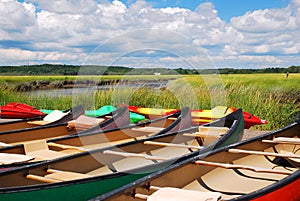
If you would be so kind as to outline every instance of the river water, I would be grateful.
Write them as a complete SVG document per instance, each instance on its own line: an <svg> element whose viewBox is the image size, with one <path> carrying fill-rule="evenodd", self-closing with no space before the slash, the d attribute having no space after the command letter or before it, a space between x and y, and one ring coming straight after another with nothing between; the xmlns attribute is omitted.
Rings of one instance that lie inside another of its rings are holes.
<svg viewBox="0 0 300 201"><path fill-rule="evenodd" d="M27 92L26 93L30 95L47 96L54 97L67 96L83 94L83 93L88 94L94 93L95 91L104 90L117 89L128 88L132 88L136 89L145 87L157 89L165 88L168 82L169 81L154 81L152 82L131 83L129 84L119 83L115 85L94 86L82 87L76 87L76 85L72 88L65 88L36 90Z"/></svg>

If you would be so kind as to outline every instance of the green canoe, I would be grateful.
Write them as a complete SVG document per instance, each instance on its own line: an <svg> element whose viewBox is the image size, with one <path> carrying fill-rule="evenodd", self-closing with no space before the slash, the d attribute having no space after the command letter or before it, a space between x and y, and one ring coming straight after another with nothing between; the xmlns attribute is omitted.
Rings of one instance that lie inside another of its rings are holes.
<svg viewBox="0 0 300 201"><path fill-rule="evenodd" d="M72 200L87 200L110 191L117 188L134 181L153 172L169 166L170 164L179 162L202 153L207 153L216 148L219 148L238 141L242 138L244 125L242 110L238 110L229 115L220 119L205 125L202 129L206 129L211 131L218 127L222 128L227 127L227 131L219 138L212 142L205 144L206 137L195 135L200 132L200 127L194 127L171 133L162 134L144 139L129 142L106 148L93 150L88 153L84 152L71 156L30 165L9 171L0 172L0 200L57 200L65 201ZM145 141L180 144L185 145L197 143L204 146L202 149L194 150L191 148L162 147L151 145L146 145ZM183 113L181 118L186 119L187 114L190 114L189 110ZM71 180L60 180L65 176L72 176ZM180 125L188 123L184 120L180 124L176 124L177 129L180 129ZM133 157L130 156L146 156L149 158ZM158 157L164 158L162 161L154 157ZM54 178L55 174L63 177ZM117 155L121 152L126 155ZM206 139L211 141L211 136ZM176 121L180 122L180 118Z"/></svg>
<svg viewBox="0 0 300 201"><path fill-rule="evenodd" d="M109 113L116 110L115 106L107 105L95 110L85 110L85 114L86 116L95 117L101 116ZM145 116L141 115L136 113L130 112L130 122L132 123L136 123L145 119ZM54 110L44 109L40 109L40 111L46 114L48 114L52 112Z"/></svg>

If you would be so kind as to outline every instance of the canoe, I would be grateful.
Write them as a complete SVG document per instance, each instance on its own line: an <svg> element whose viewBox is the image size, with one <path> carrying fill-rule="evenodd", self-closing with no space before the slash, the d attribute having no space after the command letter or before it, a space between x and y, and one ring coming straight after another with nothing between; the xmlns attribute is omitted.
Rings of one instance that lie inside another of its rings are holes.
<svg viewBox="0 0 300 201"><path fill-rule="evenodd" d="M300 200L300 193L299 189L300 185L300 147L300 122L298 121L282 129L275 131L213 151L206 155L202 154L186 160L140 179L120 188L98 197L93 201L100 200L108 200L106 201L121 200L133 201L136 200L146 200L151 201L158 200L162 201L167 200L182 200L182 195L187 200L191 201L196 200L211 200L242 201L246 200L259 201L265 200L296 201Z"/></svg>
<svg viewBox="0 0 300 201"><path fill-rule="evenodd" d="M89 118L85 125L91 126L88 128L82 128L82 124L79 131L76 123L77 119L81 118L83 116L79 116L74 122L75 126L70 127L70 121L67 122L69 123L54 124L36 127L17 130L8 131L0 133L0 147L3 147L18 144L23 144L30 141L38 140L55 138L69 135L77 133L79 135L83 133L97 132L125 126L129 125L129 112L127 108L123 107L116 111L112 112L112 118L104 119L106 118ZM86 118L82 119L86 121ZM96 120L100 120L99 122Z"/></svg>
<svg viewBox="0 0 300 201"><path fill-rule="evenodd" d="M151 173L166 167L172 164L210 150L216 147L220 147L228 143L233 143L241 138L243 131L243 120L240 109L235 114L206 125L201 128L209 131L214 130L219 127L219 132L226 126L230 126L223 136L216 139L212 144L201 149L168 147L164 147L152 145L146 145L145 141L152 141L170 143L172 142L184 145L199 145L207 139L211 139L209 135L215 136L222 133L209 132L202 132L198 126L180 131L172 130L175 132L153 136L149 138L138 140L100 149L91 150L89 153L85 152L66 157L21 167L13 170L0 173L0 181L5 181L0 183L0 200L61 200L65 201L72 200L85 200L93 198L98 194L105 193Z"/></svg>
<svg viewBox="0 0 300 201"><path fill-rule="evenodd" d="M42 125L38 124L35 123L38 122L43 122L43 124L48 126L53 125L64 124L71 120L78 118L78 117L84 113L84 110L82 105L77 105L67 110L60 112L59 117L58 119L58 115L53 115L53 113L48 115L44 117L37 117L24 119L13 121L5 122L1 122L0 125L0 133L2 132L22 129L31 128L41 127ZM48 121L44 121L45 119L47 120L48 118Z"/></svg>
<svg viewBox="0 0 300 201"><path fill-rule="evenodd" d="M220 118L229 114L237 110L236 108L232 108L223 106L218 106L210 110L191 110L192 120L193 118L193 124L197 125L211 122L213 120ZM147 118L155 118L166 115L170 114L177 111L177 109L168 109L150 108L146 108L134 106L128 106L129 111L134 112L138 114L144 115ZM258 125L265 124L269 123L265 120L262 120L256 116L245 111L243 111L245 129L247 129L253 126Z"/></svg>
<svg viewBox="0 0 300 201"><path fill-rule="evenodd" d="M10 168L24 165L25 164L51 159L57 158L68 155L83 152L91 149L107 147L120 143L128 142L154 135L159 135L164 133L173 132L191 127L191 120L189 108L183 108L181 112L177 112L168 116L153 120L150 120L133 125L129 125L129 114L126 106L114 112L116 115L111 118L100 125L87 130L70 135L55 138L47 140L44 139L36 141L0 148L0 168ZM35 158L36 153L32 153L32 150L42 152L42 154ZM172 121L168 119L172 117ZM174 122L173 118L177 118Z"/></svg>
<svg viewBox="0 0 300 201"><path fill-rule="evenodd" d="M85 110L85 115L91 117L98 117L116 110L115 106L107 105L95 110ZM145 120L145 116L132 112L130 112L130 122L132 123L136 123L140 121ZM46 114L53 112L53 110L45 109L40 109L40 111Z"/></svg>
<svg viewBox="0 0 300 201"><path fill-rule="evenodd" d="M33 107L26 104L14 102L11 102L3 106L0 106L0 118L14 119L25 118L42 117L46 114Z"/></svg>

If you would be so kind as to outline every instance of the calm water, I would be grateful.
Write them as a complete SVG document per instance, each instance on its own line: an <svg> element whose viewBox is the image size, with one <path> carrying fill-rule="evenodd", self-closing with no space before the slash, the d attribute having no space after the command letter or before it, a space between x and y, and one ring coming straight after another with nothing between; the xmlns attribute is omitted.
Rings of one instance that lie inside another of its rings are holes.
<svg viewBox="0 0 300 201"><path fill-rule="evenodd" d="M168 82L169 81L159 81L155 82L149 82L136 84L121 84L113 85L97 86L93 86L81 88L66 88L54 89L42 90L38 90L27 92L25 92L31 95L48 96L53 97L58 96L65 96L83 94L83 93L87 94L92 93L96 91L103 90L107 90L116 88L120 89L121 88L136 88L136 89L144 87L148 87L157 89L165 87Z"/></svg>

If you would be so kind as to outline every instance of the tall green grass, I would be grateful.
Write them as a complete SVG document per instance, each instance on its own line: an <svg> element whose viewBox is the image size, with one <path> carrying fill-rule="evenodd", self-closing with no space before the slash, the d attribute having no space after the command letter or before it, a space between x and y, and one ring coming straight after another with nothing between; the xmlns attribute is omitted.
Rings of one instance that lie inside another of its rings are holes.
<svg viewBox="0 0 300 201"><path fill-rule="evenodd" d="M298 86L300 86L300 75L296 74L291 74L287 80L283 75L264 74L262 75L223 75L183 76L175 80L170 81L165 89L153 89L141 87L115 88L93 92L87 90L80 94L75 94L72 96L61 96L57 97L33 95L29 93L21 93L15 92L7 85L1 85L0 90L0 105L15 101L25 103L33 106L37 108L56 109L65 109L81 103L86 109L96 109L104 105L111 105L118 106L121 104L136 105L146 107L169 108L181 108L187 106L193 109L210 109L218 105L224 105L230 107L240 108L259 117L259 118L268 120L269 124L253 127L253 129L269 130L273 130L281 128L296 120L300 112L299 98L300 90Z"/></svg>

